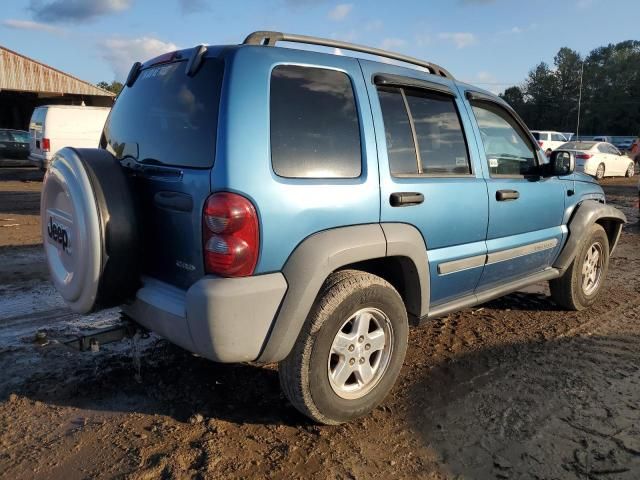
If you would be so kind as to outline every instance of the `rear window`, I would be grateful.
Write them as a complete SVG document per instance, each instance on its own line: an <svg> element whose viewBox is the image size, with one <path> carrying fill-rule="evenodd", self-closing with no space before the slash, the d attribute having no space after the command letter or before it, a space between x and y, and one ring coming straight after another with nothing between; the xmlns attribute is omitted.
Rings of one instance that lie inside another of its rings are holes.
<svg viewBox="0 0 640 480"><path fill-rule="evenodd" d="M271 155L274 172L279 176L293 178L355 178L361 175L361 147L358 114L351 80L345 73L327 69L289 65L279 65L272 71L270 94L271 122Z"/></svg>
<svg viewBox="0 0 640 480"><path fill-rule="evenodd" d="M541 135L540 132L531 132L533 136L536 140L540 140L541 138L540 139Z"/></svg>
<svg viewBox="0 0 640 480"><path fill-rule="evenodd" d="M561 149L584 150L588 150L592 148L598 142L567 142L560 147Z"/></svg>
<svg viewBox="0 0 640 480"><path fill-rule="evenodd" d="M210 168L214 162L220 92L223 74L223 62L216 59L206 59L198 72L192 77L185 75L185 61L150 67L142 71L132 87L125 87L115 103L105 126L100 147L107 149L119 159L129 154L141 162L183 167Z"/></svg>
<svg viewBox="0 0 640 480"><path fill-rule="evenodd" d="M21 142L26 143L30 141L29 138L29 134L26 132L11 132L15 141L17 142Z"/></svg>
<svg viewBox="0 0 640 480"><path fill-rule="evenodd" d="M33 113L31 119L29 127L30 129L41 130L43 125L46 114L46 109L42 108L36 108Z"/></svg>

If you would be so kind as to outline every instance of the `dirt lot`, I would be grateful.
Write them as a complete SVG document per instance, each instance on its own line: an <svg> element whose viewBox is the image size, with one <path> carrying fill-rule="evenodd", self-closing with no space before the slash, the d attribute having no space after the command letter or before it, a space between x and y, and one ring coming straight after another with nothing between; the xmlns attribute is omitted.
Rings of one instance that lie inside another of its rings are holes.
<svg viewBox="0 0 640 480"><path fill-rule="evenodd" d="M76 353L53 341L43 346L32 343L36 331L45 331L50 339L64 338L92 327L112 324L119 318L116 309L81 318L68 312L47 281L37 226L39 176L33 171L0 172L0 217L21 226L0 228L0 245L23 245L0 248L0 409L0 475L6 478L250 478L527 478L636 479L640 477L640 233L636 206L636 179L604 181L609 201L622 208L630 219L611 264L608 283L600 304L582 313L560 311L548 298L544 285L437 320L411 332L408 357L399 382L385 403L364 420L338 427L317 427L298 414L280 394L275 366L220 365L197 358L155 337L105 346L97 354Z"/></svg>

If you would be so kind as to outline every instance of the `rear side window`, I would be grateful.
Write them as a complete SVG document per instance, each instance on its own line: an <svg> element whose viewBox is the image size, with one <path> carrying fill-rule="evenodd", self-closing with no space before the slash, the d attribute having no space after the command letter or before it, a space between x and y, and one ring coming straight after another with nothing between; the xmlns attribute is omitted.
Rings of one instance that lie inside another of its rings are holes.
<svg viewBox="0 0 640 480"><path fill-rule="evenodd" d="M409 119L405 104L400 92L398 89L379 89L379 97L384 119L387 150L391 172L393 175L412 174L417 174L417 160L415 146Z"/></svg>
<svg viewBox="0 0 640 480"><path fill-rule="evenodd" d="M290 178L355 178L361 175L361 147L358 114L352 85L349 78L345 73L327 69L289 65L280 65L273 70L271 78L270 97L271 123L271 155L273 169L277 175Z"/></svg>
<svg viewBox="0 0 640 480"><path fill-rule="evenodd" d="M385 132L390 169L393 175L470 175L471 171L466 143L459 116L453 98L449 96L426 91L408 90L397 88L378 88L379 96L385 127Z"/></svg>
<svg viewBox="0 0 640 480"><path fill-rule="evenodd" d="M560 134L552 134L552 141L565 142L566 142L566 138Z"/></svg>
<svg viewBox="0 0 640 480"><path fill-rule="evenodd" d="M153 66L142 71L132 87L125 87L115 103L104 129L101 145L119 158L129 154L141 161L148 163L183 167L208 168L213 165L215 150L220 92L223 74L223 61L210 58L205 60L199 71L192 77L185 75L185 61Z"/></svg>
<svg viewBox="0 0 640 480"><path fill-rule="evenodd" d="M31 129L38 130L42 130L42 128L46 114L46 110L42 108L36 108L32 114L31 121L29 127Z"/></svg>

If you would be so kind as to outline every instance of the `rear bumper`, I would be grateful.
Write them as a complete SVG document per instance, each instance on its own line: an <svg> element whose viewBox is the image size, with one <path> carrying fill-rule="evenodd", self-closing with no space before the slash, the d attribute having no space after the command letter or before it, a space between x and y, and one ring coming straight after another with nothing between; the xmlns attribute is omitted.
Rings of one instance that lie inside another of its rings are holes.
<svg viewBox="0 0 640 480"><path fill-rule="evenodd" d="M148 278L143 278L143 287L139 289L133 302L122 306L123 311L137 322L189 351L218 362L245 362L257 359L266 341L274 318L287 289L287 282L281 272L259 276L236 278L206 277L195 283L186 292L163 282Z"/></svg>
<svg viewBox="0 0 640 480"><path fill-rule="evenodd" d="M27 158L29 162L35 166L43 169L47 169L48 167L49 161L46 156L35 155L33 154L29 154Z"/></svg>

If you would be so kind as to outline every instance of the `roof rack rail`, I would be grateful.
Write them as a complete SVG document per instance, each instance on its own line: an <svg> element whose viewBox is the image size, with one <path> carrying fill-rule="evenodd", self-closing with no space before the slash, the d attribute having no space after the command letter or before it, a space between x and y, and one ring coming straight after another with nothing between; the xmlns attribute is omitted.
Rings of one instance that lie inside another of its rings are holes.
<svg viewBox="0 0 640 480"><path fill-rule="evenodd" d="M335 40L303 35L293 34L271 31L256 31L246 37L243 44L250 45L258 45L273 46L279 41L293 42L337 48L380 56L419 66L428 69L432 74L437 75L453 80L454 78L448 71L439 65L412 57L380 49Z"/></svg>

